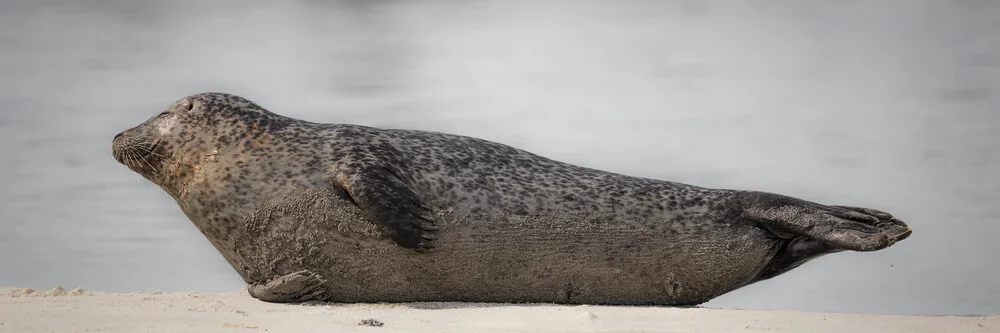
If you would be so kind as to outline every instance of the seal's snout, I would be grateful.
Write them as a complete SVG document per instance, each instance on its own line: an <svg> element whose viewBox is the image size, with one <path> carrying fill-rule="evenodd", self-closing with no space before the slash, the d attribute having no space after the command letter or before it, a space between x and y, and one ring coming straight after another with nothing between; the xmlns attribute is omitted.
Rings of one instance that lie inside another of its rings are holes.
<svg viewBox="0 0 1000 333"><path fill-rule="evenodd" d="M131 129L122 132L115 135L112 142L112 153L114 158L119 162L127 166L133 170L141 174L145 174L156 170L155 166L159 156L164 154L156 152L160 142L153 137L145 134L142 130Z"/></svg>
<svg viewBox="0 0 1000 333"><path fill-rule="evenodd" d="M112 141L112 149L116 157L117 157L120 152L124 149L126 149L129 143L128 137L125 134L129 131L124 131L115 135Z"/></svg>
<svg viewBox="0 0 1000 333"><path fill-rule="evenodd" d="M120 132L113 137L112 144L112 153L114 158L121 163L128 165L127 164L124 158L125 151L127 150L127 144L124 139L125 132Z"/></svg>

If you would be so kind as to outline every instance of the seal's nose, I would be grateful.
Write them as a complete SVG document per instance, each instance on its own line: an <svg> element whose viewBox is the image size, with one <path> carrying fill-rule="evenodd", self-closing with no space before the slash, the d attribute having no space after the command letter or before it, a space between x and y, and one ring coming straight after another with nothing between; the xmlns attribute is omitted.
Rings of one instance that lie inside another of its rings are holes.
<svg viewBox="0 0 1000 333"><path fill-rule="evenodd" d="M114 136L113 141L118 139L119 137L123 136L124 132L121 132Z"/></svg>

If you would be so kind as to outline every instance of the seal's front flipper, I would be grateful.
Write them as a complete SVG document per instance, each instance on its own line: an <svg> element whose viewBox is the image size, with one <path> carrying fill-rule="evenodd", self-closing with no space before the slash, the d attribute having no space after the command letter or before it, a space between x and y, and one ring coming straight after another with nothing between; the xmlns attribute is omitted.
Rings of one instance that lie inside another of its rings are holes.
<svg viewBox="0 0 1000 333"><path fill-rule="evenodd" d="M861 251L873 251L883 249L909 236L913 232L905 223L884 212L872 209L842 206L827 206L790 197L764 192L743 192L744 216L753 220L779 237L788 238L798 235L810 237L838 249Z"/></svg>
<svg viewBox="0 0 1000 333"><path fill-rule="evenodd" d="M400 177L398 173L387 167L369 167L356 169L347 167L339 168L334 175L334 181L339 187L343 188L354 202L369 214L372 220L384 228L395 242L401 246L412 249L429 249L434 247L432 241L437 237L432 233L437 230L432 212L422 203L417 194L406 181Z"/></svg>
<svg viewBox="0 0 1000 333"><path fill-rule="evenodd" d="M248 293L255 298L268 302L283 303L304 302L314 300L324 300L322 295L326 292L322 285L327 281L320 276L307 270L303 270L286 275L274 278L268 281L256 283L248 284Z"/></svg>

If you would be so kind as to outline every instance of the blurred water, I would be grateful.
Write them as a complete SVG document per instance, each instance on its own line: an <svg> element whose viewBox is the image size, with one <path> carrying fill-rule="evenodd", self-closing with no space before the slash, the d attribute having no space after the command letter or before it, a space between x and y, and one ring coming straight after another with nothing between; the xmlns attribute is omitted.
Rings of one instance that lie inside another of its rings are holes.
<svg viewBox="0 0 1000 333"><path fill-rule="evenodd" d="M916 229L913 237L887 250L873 253L844 253L821 258L778 278L733 292L707 304L716 307L934 314L1000 314L1000 285L997 281L1000 183L996 174L1000 120L1000 5L992 1L796 1L305 1L274 3L263 1L25 1L0 3L0 153L0 224L0 286L50 288L55 285L110 291L188 290L216 292L237 290L242 282L163 191L114 162L110 153L111 136L148 118L179 97L205 90L241 94L276 112L302 119L450 132L499 141L567 162L623 173L717 187L767 190L823 202L877 207L894 213Z"/></svg>

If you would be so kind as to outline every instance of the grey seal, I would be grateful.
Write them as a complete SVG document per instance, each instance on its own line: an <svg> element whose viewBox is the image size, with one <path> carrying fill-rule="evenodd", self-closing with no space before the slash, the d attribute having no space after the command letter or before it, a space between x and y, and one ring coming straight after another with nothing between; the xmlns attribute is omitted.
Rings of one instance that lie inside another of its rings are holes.
<svg viewBox="0 0 1000 333"><path fill-rule="evenodd" d="M868 208L824 205L778 194L755 191L705 188L681 183L628 176L563 163L505 145L470 137L423 131L308 122L275 114L242 97L221 93L202 93L181 99L156 116L114 137L114 159L161 187L243 278L252 297L271 302L331 301L342 302L385 302L438 301L693 305L757 281L772 278L821 255L845 250L872 251L883 249L911 235L911 228L888 213Z"/></svg>

